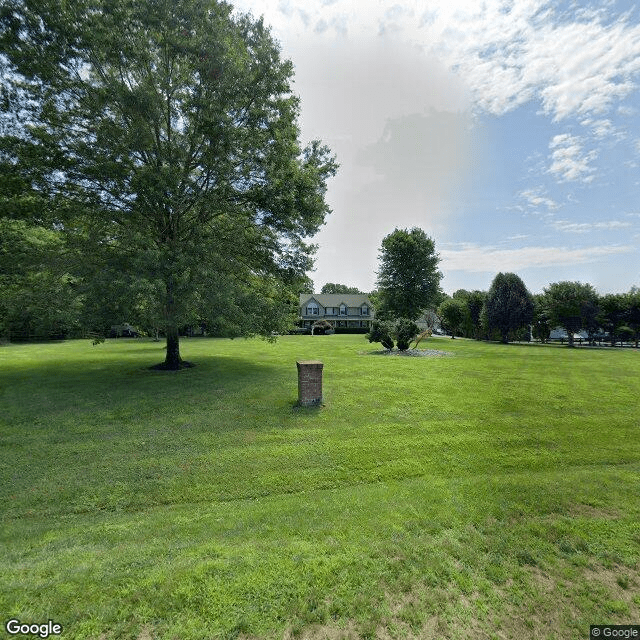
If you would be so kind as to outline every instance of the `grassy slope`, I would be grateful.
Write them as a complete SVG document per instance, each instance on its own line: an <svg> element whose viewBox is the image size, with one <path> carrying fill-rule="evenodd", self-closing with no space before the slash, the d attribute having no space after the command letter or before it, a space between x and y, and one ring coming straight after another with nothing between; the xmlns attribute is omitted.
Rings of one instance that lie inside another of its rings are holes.
<svg viewBox="0 0 640 640"><path fill-rule="evenodd" d="M55 620L65 626L64 638L207 638L307 636L323 637L584 638L589 624L640 621L640 496L640 418L638 414L639 352L491 344L433 339L423 347L451 350L455 358L392 358L366 354L374 349L360 336L290 336L273 345L261 341L185 340L182 355L199 366L177 373L147 371L145 367L163 359L162 347L149 341L110 341L95 348L88 342L0 347L0 376L3 534L0 612L27 621ZM324 408L297 409L296 358L324 361Z"/></svg>

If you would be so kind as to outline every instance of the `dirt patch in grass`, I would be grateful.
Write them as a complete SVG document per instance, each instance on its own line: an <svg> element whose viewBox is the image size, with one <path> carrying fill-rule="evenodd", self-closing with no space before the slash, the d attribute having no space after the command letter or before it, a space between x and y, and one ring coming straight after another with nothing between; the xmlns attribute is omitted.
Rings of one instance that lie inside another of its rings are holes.
<svg viewBox="0 0 640 640"><path fill-rule="evenodd" d="M299 632L288 628L283 635L283 640L357 640L361 637L358 632L354 623L350 622L344 627L329 624L315 625L306 628Z"/></svg>
<svg viewBox="0 0 640 640"><path fill-rule="evenodd" d="M569 516L576 517L598 519L615 519L620 517L620 512L609 507L605 508L601 508L586 504L576 504L571 506L569 512Z"/></svg>
<svg viewBox="0 0 640 640"><path fill-rule="evenodd" d="M536 567L527 567L529 587L522 590L523 585L511 580L501 587L496 587L491 595L478 593L464 594L454 590L450 591L427 589L417 588L403 595L387 594L388 614L372 630L352 622L340 627L337 623L307 627L294 633L290 630L285 633L284 640L357 640L364 638L379 640L459 640L470 638L477 640L546 640L550 638L575 638L588 636L589 625L606 617L620 624L633 624L640 618L640 573L637 568L621 567L611 568L584 568L570 581ZM587 591L594 594L593 620L587 620L578 601ZM437 600L437 612L429 614L424 611L433 606ZM417 615L412 621L412 611Z"/></svg>
<svg viewBox="0 0 640 640"><path fill-rule="evenodd" d="M143 627L139 634L137 638L137 640L153 640L153 637L152 632L150 627L146 626L144 627Z"/></svg>

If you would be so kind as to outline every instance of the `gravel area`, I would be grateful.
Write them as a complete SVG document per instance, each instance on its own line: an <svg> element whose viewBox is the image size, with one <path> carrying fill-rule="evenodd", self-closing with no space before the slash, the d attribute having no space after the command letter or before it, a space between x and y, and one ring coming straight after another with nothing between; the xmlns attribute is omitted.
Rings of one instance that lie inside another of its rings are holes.
<svg viewBox="0 0 640 640"><path fill-rule="evenodd" d="M405 351L399 351L396 349L391 350L383 350L371 352L368 352L369 355L403 356L406 357L444 357L454 355L450 352L431 349L427 349L423 350L419 349L409 349Z"/></svg>

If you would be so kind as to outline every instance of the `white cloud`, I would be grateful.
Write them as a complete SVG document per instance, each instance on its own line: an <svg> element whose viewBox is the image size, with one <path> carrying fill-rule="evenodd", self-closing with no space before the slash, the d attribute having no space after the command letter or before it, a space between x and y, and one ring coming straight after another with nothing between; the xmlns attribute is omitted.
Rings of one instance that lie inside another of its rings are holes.
<svg viewBox="0 0 640 640"><path fill-rule="evenodd" d="M588 118L579 123L584 127L589 128L591 133L596 139L601 140L609 139L610 141L617 142L626 138L626 133L614 126L610 119L603 119L595 120Z"/></svg>
<svg viewBox="0 0 640 640"><path fill-rule="evenodd" d="M633 223L621 221L608 221L588 223L579 223L566 220L556 220L551 223L553 228L558 231L576 233L586 233L594 231L616 230L631 227Z"/></svg>
<svg viewBox="0 0 640 640"><path fill-rule="evenodd" d="M472 273L515 272L528 268L535 267L540 268L549 267L572 266L595 262L604 257L616 254L622 254L634 251L634 247L617 245L598 246L573 249L566 247L550 247L534 246L510 249L503 249L493 246L482 246L470 243L461 245L461 249L448 249L440 250L441 262L440 267L446 271L464 271Z"/></svg>
<svg viewBox="0 0 640 640"><path fill-rule="evenodd" d="M548 171L562 182L577 181L588 183L594 179L593 174L595 170L590 164L598 155L597 151L593 150L583 153L582 138L568 134L561 134L553 137L549 145L552 152L550 157L552 161Z"/></svg>
<svg viewBox="0 0 640 640"><path fill-rule="evenodd" d="M543 188L538 188L536 189L528 189L523 191L518 194L520 198L524 199L527 203L529 209L534 209L538 210L543 207L550 211L556 210L560 207L555 201L544 194Z"/></svg>
<svg viewBox="0 0 640 640"><path fill-rule="evenodd" d="M402 3L386 0L368 3L357 3L352 0L307 0L304 4L290 0L235 0L236 6L246 10L250 5L255 14L266 13L270 24L273 16L275 32L286 35L305 28L304 15L293 10L293 6L303 6L310 23L326 35L341 26L343 35L355 36L391 33L401 34L403 40L417 44L457 73L469 88L478 107L495 114L502 114L532 99L539 99L545 112L558 121L573 115L589 115L605 113L636 89L636 82L640 69L640 24L631 24L629 15L621 15L612 21L607 11L597 8L562 13L551 0L487 0L481 3L476 0L451 0L430 3L427 11L419 0L406 0Z"/></svg>
<svg viewBox="0 0 640 640"><path fill-rule="evenodd" d="M634 108L628 105L622 105L618 107L617 111L620 115L625 116L632 116L636 114L637 110Z"/></svg>

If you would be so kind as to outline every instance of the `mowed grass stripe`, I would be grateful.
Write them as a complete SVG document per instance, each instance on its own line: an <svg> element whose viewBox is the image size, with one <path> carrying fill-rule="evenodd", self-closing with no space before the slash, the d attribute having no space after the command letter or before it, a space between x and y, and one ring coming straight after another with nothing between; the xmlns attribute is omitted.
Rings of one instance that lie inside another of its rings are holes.
<svg viewBox="0 0 640 640"><path fill-rule="evenodd" d="M407 358L378 356L362 336L283 337L274 345L257 340L184 340L183 355L199 366L177 373L147 371L147 367L163 358L158 343L124 340L93 347L87 342L3 347L0 351L0 385L4 412L2 434L5 586L3 609L26 620L53 616L65 625L65 637L234 637L282 637L282 633L406 637L433 632L443 637L468 637L469 630L503 629L503 634L529 632L543 621L526 623L529 604L562 613L554 623L557 637L579 637L590 619L630 620L638 613L637 584L640 448L637 402L640 361L636 352L490 344L432 339L424 347L450 350L450 358ZM323 360L325 407L298 409L295 359ZM597 587L598 598L584 592L585 573Z"/></svg>

